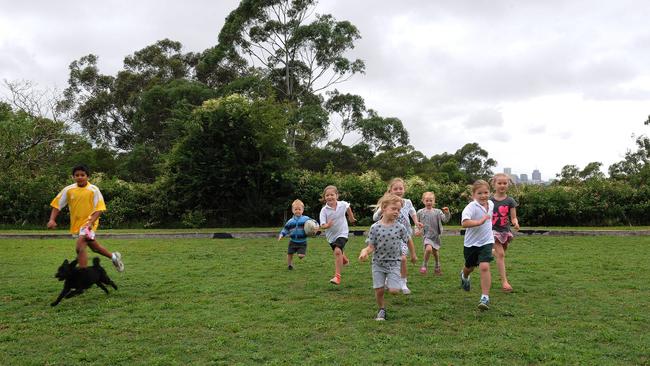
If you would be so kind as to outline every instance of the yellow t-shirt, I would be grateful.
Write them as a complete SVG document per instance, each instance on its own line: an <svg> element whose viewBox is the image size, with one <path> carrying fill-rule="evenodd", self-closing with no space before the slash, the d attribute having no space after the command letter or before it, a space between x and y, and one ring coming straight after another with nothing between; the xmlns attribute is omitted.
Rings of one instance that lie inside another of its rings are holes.
<svg viewBox="0 0 650 366"><path fill-rule="evenodd" d="M85 225L92 214L98 211L106 211L106 207L101 193L98 187L89 183L85 187L80 187L75 183L64 188L52 201L50 205L52 207L61 210L67 205L69 205L70 215L70 232L74 234L78 234L81 227ZM99 218L94 223L92 230L96 230L99 223Z"/></svg>

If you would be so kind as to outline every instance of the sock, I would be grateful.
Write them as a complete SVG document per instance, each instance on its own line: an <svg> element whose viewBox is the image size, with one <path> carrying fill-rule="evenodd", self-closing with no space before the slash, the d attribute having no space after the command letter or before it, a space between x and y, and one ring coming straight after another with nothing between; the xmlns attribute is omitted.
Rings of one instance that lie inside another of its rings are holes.
<svg viewBox="0 0 650 366"><path fill-rule="evenodd" d="M481 301L485 299L485 300L489 301L489 295L482 294L481 299Z"/></svg>
<svg viewBox="0 0 650 366"><path fill-rule="evenodd" d="M436 260L435 263L435 267L440 267L440 263L439 260Z"/></svg>

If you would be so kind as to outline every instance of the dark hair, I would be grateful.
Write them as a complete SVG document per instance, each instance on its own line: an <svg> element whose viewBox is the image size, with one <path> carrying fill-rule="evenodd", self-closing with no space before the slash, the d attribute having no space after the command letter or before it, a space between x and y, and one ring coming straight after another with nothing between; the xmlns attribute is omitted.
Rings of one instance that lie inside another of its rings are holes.
<svg viewBox="0 0 650 366"><path fill-rule="evenodd" d="M74 175L76 171L84 171L88 177L89 175L90 177L90 172L88 167L86 165L81 164L74 166L72 169L72 175Z"/></svg>

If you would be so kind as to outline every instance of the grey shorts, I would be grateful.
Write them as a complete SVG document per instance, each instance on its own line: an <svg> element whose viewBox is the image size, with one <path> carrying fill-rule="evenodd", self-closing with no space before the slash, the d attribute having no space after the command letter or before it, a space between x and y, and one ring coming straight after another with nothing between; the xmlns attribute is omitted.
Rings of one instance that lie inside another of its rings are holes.
<svg viewBox="0 0 650 366"><path fill-rule="evenodd" d="M386 286L390 289L401 289L401 275L400 273L401 263L398 259L397 261L373 261L372 268L373 288L376 289Z"/></svg>

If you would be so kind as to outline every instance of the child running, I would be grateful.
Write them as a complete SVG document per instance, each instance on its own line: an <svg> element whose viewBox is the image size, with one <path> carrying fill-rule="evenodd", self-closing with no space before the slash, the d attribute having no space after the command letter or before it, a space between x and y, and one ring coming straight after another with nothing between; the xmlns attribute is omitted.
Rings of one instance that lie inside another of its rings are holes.
<svg viewBox="0 0 650 366"><path fill-rule="evenodd" d="M334 277L330 279L330 283L337 285L341 284L341 270L343 266L348 264L349 260L344 253L344 249L347 242L349 233L348 220L352 223L356 222L349 203L345 201L338 201L339 193L335 186L331 185L324 189L322 198L325 204L320 212L320 229L325 230L326 238L333 251L335 262L335 272Z"/></svg>
<svg viewBox="0 0 650 366"><path fill-rule="evenodd" d="M492 230L491 220L494 204L489 199L489 184L483 180L477 180L472 187L472 196L474 200L468 204L462 212L461 221L462 228L466 228L464 239L464 251L465 265L463 269L460 273L461 281L461 287L466 291L470 291L470 273L479 265L482 295L478 307L482 310L489 310L489 295L491 284L490 262L492 261L492 249L494 241Z"/></svg>
<svg viewBox="0 0 650 366"><path fill-rule="evenodd" d="M407 286L407 278L408 274L407 261L407 257L410 253L412 263L416 263L417 259L412 238L413 232L411 228L409 217L413 220L418 230L423 226L418 220L415 209L410 199L403 198L406 190L405 182L400 178L393 178L389 184L386 193L391 193L403 199L400 214L398 221L407 229L408 239L402 246L401 267L401 289L404 294L410 294L411 290ZM373 221L378 221L382 216L381 206L378 206L373 216Z"/></svg>
<svg viewBox="0 0 650 366"><path fill-rule="evenodd" d="M423 234L424 256L422 267L420 269L420 274L426 274L428 270L428 262L432 253L435 260L434 273L438 276L442 275L440 263L439 251L441 246L440 236L443 231L442 222L447 223L451 217L450 212L448 207L443 207L442 210L435 208L435 196L433 192L425 192L422 196L422 201L426 207L417 211L417 217L419 222L423 224Z"/></svg>
<svg viewBox="0 0 650 366"><path fill-rule="evenodd" d="M375 320L382 321L386 319L386 313L384 301L384 287L387 286L390 293L398 293L402 285L400 271L403 243L408 240L408 233L406 228L396 220L401 216L400 212L403 201L401 197L388 193L379 200L378 205L383 212L381 220L374 223L371 227L366 241L367 245L360 253L359 260L364 262L371 253L375 253L372 260L372 275L376 301L379 308Z"/></svg>
<svg viewBox="0 0 650 366"><path fill-rule="evenodd" d="M297 199L292 202L292 212L294 216L286 222L278 237L278 242L284 237L288 235L291 237L288 245L287 260L288 270L293 270L293 255L297 252L299 259L303 259L305 257L307 248L307 237L304 230L304 225L306 221L311 220L311 218L303 214L304 210L304 204L301 200Z"/></svg>
<svg viewBox="0 0 650 366"><path fill-rule="evenodd" d="M510 181L510 177L504 173L498 173L492 178L491 183L495 192L490 199L494 205L494 210L492 218L492 226L494 238L494 251L502 285L502 291L512 293L513 289L508 280L506 274L505 255L509 245L513 238L513 234L511 231L511 226L518 231L520 227L518 221L516 208L518 204L515 199L507 195Z"/></svg>
<svg viewBox="0 0 650 366"><path fill-rule="evenodd" d="M124 266L119 252L110 252L96 241L95 232L99 224L99 217L106 209L103 197L98 187L89 182L89 169L84 165L79 165L72 168L72 176L75 183L64 188L52 201L50 205L52 209L49 221L47 225L48 229L53 229L57 227L56 219L62 209L68 204L70 212L70 232L77 237L76 248L78 266L82 269L87 268L87 254L86 247L90 246L93 251L111 259L118 272L124 272Z"/></svg>

